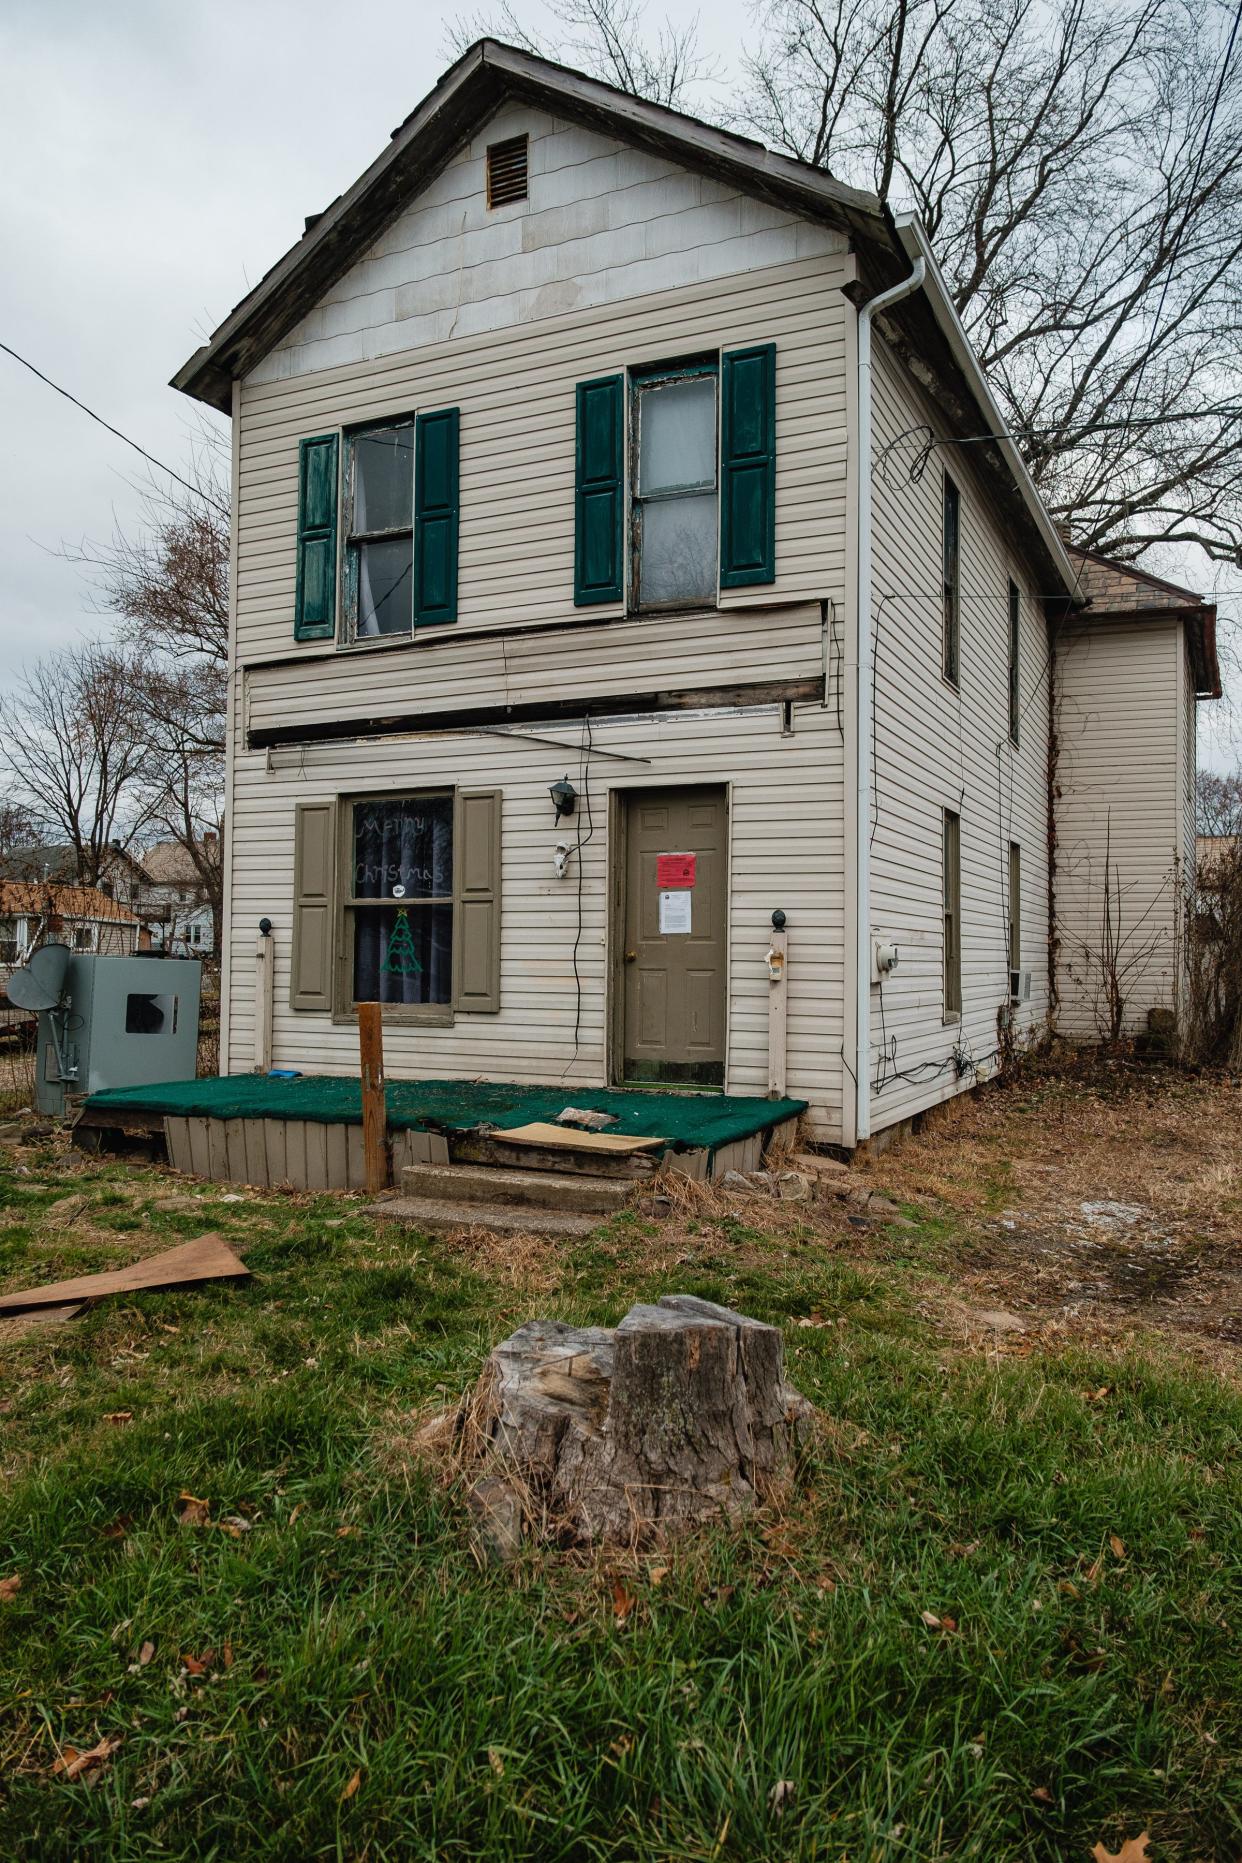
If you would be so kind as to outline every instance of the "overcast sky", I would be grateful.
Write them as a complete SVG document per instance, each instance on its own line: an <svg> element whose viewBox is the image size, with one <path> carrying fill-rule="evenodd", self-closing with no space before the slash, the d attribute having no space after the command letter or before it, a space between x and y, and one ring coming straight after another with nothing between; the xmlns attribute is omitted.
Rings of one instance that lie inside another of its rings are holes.
<svg viewBox="0 0 1242 1863"><path fill-rule="evenodd" d="M200 417L195 405L166 386L169 377L258 278L300 235L305 214L321 209L356 178L447 64L446 25L462 8L425 0L211 0L2 0L0 19L4 104L0 121L0 338L169 465L184 467ZM84 572L57 555L61 547L135 528L143 461L0 353L0 687L10 682L25 660L102 628ZM715 0L702 10L704 46L727 67L746 29L745 0ZM680 23L701 9L683 0L666 0L660 11ZM516 0L520 16L544 17L536 0ZM1211 761L1234 758L1219 746Z"/></svg>

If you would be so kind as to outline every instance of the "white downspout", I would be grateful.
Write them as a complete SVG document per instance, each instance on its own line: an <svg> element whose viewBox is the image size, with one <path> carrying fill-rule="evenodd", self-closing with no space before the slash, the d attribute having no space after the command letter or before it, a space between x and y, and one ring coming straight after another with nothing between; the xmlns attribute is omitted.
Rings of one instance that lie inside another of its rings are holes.
<svg viewBox="0 0 1242 1863"><path fill-rule="evenodd" d="M920 256L907 277L862 305L857 316L857 510L855 611L857 636L857 669L855 721L856 792L855 845L855 966L856 972L855 1143L870 1137L870 1025L871 961L870 938L870 826L872 775L872 486L871 482L872 430L871 362L873 316L921 288L926 274L926 260Z"/></svg>

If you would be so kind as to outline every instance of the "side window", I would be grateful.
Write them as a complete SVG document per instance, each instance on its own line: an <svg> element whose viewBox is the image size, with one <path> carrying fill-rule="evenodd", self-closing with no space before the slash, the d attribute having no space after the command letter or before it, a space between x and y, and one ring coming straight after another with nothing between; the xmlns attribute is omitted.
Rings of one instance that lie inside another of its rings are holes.
<svg viewBox="0 0 1242 1863"><path fill-rule="evenodd" d="M946 810L943 815L942 849L943 885L943 988L944 1014L946 1018L959 1018L962 1008L961 943L960 819L956 813Z"/></svg>
<svg viewBox="0 0 1242 1863"><path fill-rule="evenodd" d="M1008 726L1010 741L1016 746L1019 742L1020 696L1020 631L1021 593L1011 578L1008 585Z"/></svg>
<svg viewBox="0 0 1242 1863"><path fill-rule="evenodd" d="M344 531L346 624L352 640L411 633L413 621L413 547L414 425L413 418L356 432L346 436Z"/></svg>
<svg viewBox="0 0 1242 1863"><path fill-rule="evenodd" d="M960 682L960 498L958 488L946 474L943 481L943 567L942 574L943 596L943 647L942 668L944 677L955 686Z"/></svg>
<svg viewBox="0 0 1242 1863"><path fill-rule="evenodd" d="M1021 948L1021 852L1019 844L1012 841L1009 845L1009 967L1012 972L1022 967Z"/></svg>
<svg viewBox="0 0 1242 1863"><path fill-rule="evenodd" d="M714 366L635 379L632 391L632 510L633 586L640 609L671 608L716 601L718 566L717 431L718 374Z"/></svg>

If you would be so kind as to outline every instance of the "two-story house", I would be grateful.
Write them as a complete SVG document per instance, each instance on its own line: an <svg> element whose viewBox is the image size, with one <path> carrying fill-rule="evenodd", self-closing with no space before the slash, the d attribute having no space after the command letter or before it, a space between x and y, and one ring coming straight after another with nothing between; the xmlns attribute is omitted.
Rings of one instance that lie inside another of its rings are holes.
<svg viewBox="0 0 1242 1863"><path fill-rule="evenodd" d="M382 1001L389 1074L574 1085L659 1084L767 1094L777 996L781 1069L818 1139L848 1147L965 1087L1046 1025L1058 986L1052 803L1058 640L1086 638L1082 569L1048 518L976 363L918 225L812 167L490 40L473 47L175 377L177 387L232 416L235 506L221 1070L244 1073L256 1057L256 932L268 920L275 954L274 1054L282 1065L343 1075L357 1070L356 1003ZM1218 689L1207 608L1172 619L1167 682L1137 681L1131 729L1169 720L1169 799L1193 770L1193 698ZM1192 856L1180 803L1148 866Z"/></svg>

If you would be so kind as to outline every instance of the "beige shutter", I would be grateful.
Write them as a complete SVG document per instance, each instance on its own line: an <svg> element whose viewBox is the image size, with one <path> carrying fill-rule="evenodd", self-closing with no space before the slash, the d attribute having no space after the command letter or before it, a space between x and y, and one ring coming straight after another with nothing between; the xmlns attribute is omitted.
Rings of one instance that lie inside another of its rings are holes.
<svg viewBox="0 0 1242 1863"><path fill-rule="evenodd" d="M496 1012L500 1009L500 926L501 790L458 790L456 798L456 885L454 941L454 1004L461 1011Z"/></svg>
<svg viewBox="0 0 1242 1863"><path fill-rule="evenodd" d="M294 1010L332 1010L332 967L335 914L335 861L336 801L301 804L296 807L294 900L290 1002Z"/></svg>

